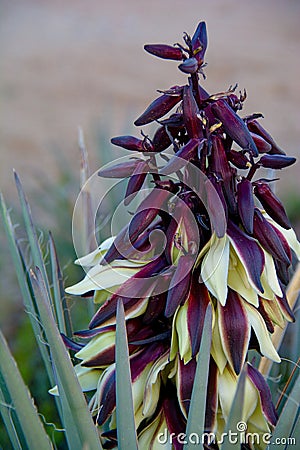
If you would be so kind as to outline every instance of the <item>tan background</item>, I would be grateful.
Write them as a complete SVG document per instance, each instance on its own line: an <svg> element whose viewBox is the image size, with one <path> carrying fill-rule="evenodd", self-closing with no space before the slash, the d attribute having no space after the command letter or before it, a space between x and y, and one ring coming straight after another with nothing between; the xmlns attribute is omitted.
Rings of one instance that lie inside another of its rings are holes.
<svg viewBox="0 0 300 450"><path fill-rule="evenodd" d="M36 175L54 178L58 167L53 152L56 148L69 159L71 167L78 171L77 126L82 125L91 154L98 144L99 129L104 129L107 136L132 132L132 122L155 96L155 89L164 89L186 78L176 70L176 63L157 59L143 52L143 43L160 42L173 43L181 39L183 31L193 32L199 20L206 20L209 34L209 46L206 58L208 64L204 86L212 92L224 90L232 83L239 82L240 89L246 87L249 96L245 112L262 111L265 115L265 123L280 145L291 155L299 155L300 117L300 73L299 69L300 17L300 2L296 0L189 0L185 1L91 0L1 0L0 27L0 158L1 189L10 195L13 186L11 168L15 167L20 173L26 188L36 187ZM279 188L299 189L298 166L287 171ZM93 169L100 163L93 158Z"/></svg>

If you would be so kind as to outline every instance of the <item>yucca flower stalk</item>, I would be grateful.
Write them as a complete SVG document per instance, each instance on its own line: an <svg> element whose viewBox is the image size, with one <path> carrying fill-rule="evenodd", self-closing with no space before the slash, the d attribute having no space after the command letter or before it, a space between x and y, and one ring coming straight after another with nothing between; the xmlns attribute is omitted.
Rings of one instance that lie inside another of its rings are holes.
<svg viewBox="0 0 300 450"><path fill-rule="evenodd" d="M74 341L64 336L65 344L74 351L79 363L75 368L83 391L94 391L89 403L95 422L100 426L103 448L117 448L115 339L117 305L121 298L124 307L128 342L136 430L140 449L183 448L182 435L186 429L205 317L209 304L212 311L210 360L209 364L205 420L205 432L214 434L216 442L204 441L205 448L217 448L228 425L230 412L241 374L245 377L245 398L240 417L249 433L256 433L259 437L271 432L277 421L277 415L267 383L248 356L249 349L280 364L280 357L270 338L276 326L285 327L286 321L294 321L294 315L288 303L285 290L290 278L292 262L300 257L300 245L291 226L283 205L272 189L273 178L266 178L266 170L260 175L260 169L280 170L295 163L295 158L286 156L262 125L263 114L257 113L244 117L240 115L247 92L236 93L236 86L211 95L201 85L207 41L206 25L201 21L192 37L185 33L183 45L150 44L145 46L146 51L158 57L180 62L178 68L189 77L186 84L159 91L161 95L133 122L140 128L156 121L158 127L153 136L146 135L144 127L140 137L120 136L111 139L112 144L134 152L128 160L103 168L99 173L100 177L129 178L124 201L125 206L132 208L133 200L144 188L145 194L130 222L118 235L109 238L90 254L76 261L87 269L86 277L77 284L66 289L67 293L86 297L93 295L98 309L86 330L76 332ZM245 448L266 448L266 441L248 442L244 436L240 443ZM151 182L151 187L146 189L146 181ZM59 393L55 387L51 393Z"/></svg>

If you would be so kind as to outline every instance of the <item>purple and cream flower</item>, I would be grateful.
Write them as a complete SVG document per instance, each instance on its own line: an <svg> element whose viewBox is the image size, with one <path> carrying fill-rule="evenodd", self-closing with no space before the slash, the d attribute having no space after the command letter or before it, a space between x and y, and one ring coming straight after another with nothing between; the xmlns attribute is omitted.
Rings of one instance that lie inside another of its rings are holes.
<svg viewBox="0 0 300 450"><path fill-rule="evenodd" d="M285 294L293 259L300 259L300 245L291 226L283 205L272 189L271 179L259 178L259 168L279 170L294 164L295 158L286 156L262 125L260 114L243 117L239 113L247 96L245 92L237 96L234 87L211 96L198 82L203 72L207 41L206 24L200 22L193 36L184 35L184 45L148 44L144 49L154 56L179 62L178 69L188 75L188 84L164 90L135 121L136 127L156 122L160 125L152 137L117 136L111 143L135 153L127 160L99 171L101 177L129 178L124 203L128 206L150 179L153 187L137 208L130 222L117 236L109 238L94 252L76 261L87 268L85 279L66 289L67 293L84 296L92 294L99 308L90 322L89 329L75 333L76 341L64 338L67 346L76 352L78 378L84 391L95 391L89 404L98 426L106 425L103 435L104 448L117 448L116 428L115 343L117 302L121 298L124 305L128 338L135 419L140 448L157 449L168 448L158 444L157 436L166 429L177 436L185 430L206 310L209 303L212 308L212 339L206 411L206 430L220 436L224 431L242 368L246 370L245 402L241 417L250 431L257 433L269 432L276 423L277 417L269 389L262 375L247 360L248 349L255 349L262 355L276 362L281 360L270 338L275 328L295 319ZM165 241L162 249L155 237L163 232ZM182 450L182 444L175 438L173 448Z"/></svg>

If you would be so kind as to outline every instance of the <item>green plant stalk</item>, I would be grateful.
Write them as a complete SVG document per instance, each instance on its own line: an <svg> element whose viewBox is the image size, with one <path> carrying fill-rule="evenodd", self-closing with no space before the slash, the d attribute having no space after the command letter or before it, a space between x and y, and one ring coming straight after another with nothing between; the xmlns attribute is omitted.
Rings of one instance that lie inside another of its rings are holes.
<svg viewBox="0 0 300 450"><path fill-rule="evenodd" d="M220 450L232 450L232 448L240 449L240 442L233 443L228 440L229 430L237 430L237 425L241 420L241 414L243 409L245 390L246 373L245 366L239 377L236 391L233 400L224 432L225 438Z"/></svg>
<svg viewBox="0 0 300 450"><path fill-rule="evenodd" d="M117 422L118 444L119 450L138 450L133 404L132 389L127 336L125 321L124 305L121 299L118 300L116 319L116 408Z"/></svg>
<svg viewBox="0 0 300 450"><path fill-rule="evenodd" d="M40 268L42 274L49 298L51 297L48 278L41 250L35 228L33 222L31 211L28 201L25 194L20 180L17 173L14 171L15 181L16 185L22 210L22 213L27 234L29 242L34 265Z"/></svg>
<svg viewBox="0 0 300 450"><path fill-rule="evenodd" d="M292 435L293 429L299 435L299 431L296 430L296 425L299 418L300 390L300 375L298 375L291 392L280 415L279 419L271 439L271 444L276 446L276 450L283 450L286 448L286 444L276 444L276 440L277 438L281 439L284 437L288 438Z"/></svg>
<svg viewBox="0 0 300 450"><path fill-rule="evenodd" d="M43 330L36 316L37 311L29 287L26 277L25 269L15 237L14 230L9 213L7 210L2 194L0 195L0 206L4 227L8 241L10 251L13 261L24 304L29 316L32 328L46 369L50 384L53 385L55 381L54 380L53 374L50 362L50 356L47 345L46 347L39 338L43 334Z"/></svg>
<svg viewBox="0 0 300 450"><path fill-rule="evenodd" d="M27 443L30 450L50 450L53 448L41 422L28 390L23 381L14 359L10 352L4 337L0 331L0 370L8 390Z"/></svg>
<svg viewBox="0 0 300 450"><path fill-rule="evenodd" d="M23 435L22 431L20 428L17 417L13 408L11 404L11 400L9 395L7 391L7 387L5 386L3 378L0 373L0 410L5 428L11 442L12 446L14 450L22 450L21 440L18 435Z"/></svg>
<svg viewBox="0 0 300 450"><path fill-rule="evenodd" d="M206 402L209 364L210 353L212 332L212 312L211 305L208 305L206 312L201 341L197 364L190 405L186 429L186 435L190 436L195 433L198 436L203 436L205 424L205 418ZM184 450L191 450L195 448L194 444L189 441L184 447Z"/></svg>
<svg viewBox="0 0 300 450"><path fill-rule="evenodd" d="M35 273L31 270L31 278L36 298L39 311L40 319L43 324L48 344L50 345L52 359L57 375L58 386L60 393L63 391L70 411L72 411L72 416L80 441L73 450L81 450L85 446L90 450L100 450L102 449L98 435L77 378L68 353L65 347L54 319L47 290L44 284L43 275L37 266Z"/></svg>
<svg viewBox="0 0 300 450"><path fill-rule="evenodd" d="M49 238L50 260L52 276L53 292L53 296L54 304L58 325L60 332L68 336L72 336L72 330L71 321L67 307L64 293L63 288L63 282L62 275L59 264L56 250L53 238L51 233L49 233Z"/></svg>

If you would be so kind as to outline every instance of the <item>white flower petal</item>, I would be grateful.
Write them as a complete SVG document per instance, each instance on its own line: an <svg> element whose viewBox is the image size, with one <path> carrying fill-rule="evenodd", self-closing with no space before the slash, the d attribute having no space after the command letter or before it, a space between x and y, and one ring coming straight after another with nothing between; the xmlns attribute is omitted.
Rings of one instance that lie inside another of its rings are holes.
<svg viewBox="0 0 300 450"><path fill-rule="evenodd" d="M163 416L162 412L155 417L155 418L148 426L144 428L142 432L138 438L138 448L148 450L172 450L172 446L166 422ZM163 438L166 434L166 439ZM157 437L160 436L160 439Z"/></svg>
<svg viewBox="0 0 300 450"><path fill-rule="evenodd" d="M272 300L275 293L278 297L282 297L283 294L280 286L276 272L274 261L272 256L268 252L264 251L265 259L265 265L261 280L264 290L264 292L261 297ZM270 288L274 295L270 294Z"/></svg>
<svg viewBox="0 0 300 450"><path fill-rule="evenodd" d="M82 257L75 260L75 264L77 264L83 266L93 266L99 263L102 259L104 255L111 246L114 241L115 237L116 236L112 236L107 239L101 243L101 244L97 249L90 253Z"/></svg>
<svg viewBox="0 0 300 450"><path fill-rule="evenodd" d="M268 331L265 323L259 312L253 307L245 302L245 305L251 325L254 330L258 340L260 348L261 353L268 358L276 362L280 362L281 360L273 344Z"/></svg>
<svg viewBox="0 0 300 450"><path fill-rule="evenodd" d="M187 317L188 301L183 306L179 307L176 317L175 324L176 329L178 338L178 344L179 352L181 359L183 359L185 364L191 360L192 356L192 350L191 345L188 328Z"/></svg>
<svg viewBox="0 0 300 450"><path fill-rule="evenodd" d="M102 370L91 368L83 367L79 364L75 366L74 367L77 377L80 385L83 392L91 391L92 390L96 390L98 385L99 379L102 373ZM48 392L53 395L58 396L59 394L58 387L56 386L51 389Z"/></svg>
<svg viewBox="0 0 300 450"><path fill-rule="evenodd" d="M297 237L295 231L291 228L287 230L282 227L273 220L265 213L263 213L266 219L276 228L282 233L291 248L295 253L296 254L299 261L300 261L300 243L297 239Z"/></svg>
<svg viewBox="0 0 300 450"><path fill-rule="evenodd" d="M117 285L121 285L130 278L136 273L140 270L140 266L128 267L124 267L125 264L120 266L112 265L108 265L104 266L98 265L89 270L89 271L83 280L76 284L65 289L67 293L75 295L81 295L87 292L95 290L106 290Z"/></svg>
<svg viewBox="0 0 300 450"><path fill-rule="evenodd" d="M218 238L214 234L214 238L211 242L211 245L203 260L201 267L201 278L210 292L219 300L222 305L225 305L228 291L227 281L229 262L229 240L226 234L223 238Z"/></svg>
<svg viewBox="0 0 300 450"><path fill-rule="evenodd" d="M212 341L211 350L211 354L214 360L218 367L219 372L222 374L228 362L224 352L219 330L218 319L218 311L213 309L212 308L213 316Z"/></svg>
<svg viewBox="0 0 300 450"><path fill-rule="evenodd" d="M236 390L238 381L238 377L227 367L224 371L223 374L219 374L218 380L219 398L223 414L225 421L227 420L229 415L232 404ZM245 383L245 394L244 398L243 411L240 420L246 422L253 413L255 409L258 402L258 395L257 391L253 385L247 377Z"/></svg>
<svg viewBox="0 0 300 450"><path fill-rule="evenodd" d="M106 349L115 345L115 331L108 331L103 333L102 333L92 339L81 349L75 354L76 358L83 360L83 362L87 361L94 357L99 353L103 353Z"/></svg>
<svg viewBox="0 0 300 450"><path fill-rule="evenodd" d="M154 413L158 403L160 392L160 388L161 382L159 374L163 371L166 366L169 362L169 352L164 353L152 366L148 374L147 379L145 385L143 403L143 415L146 417L150 417Z"/></svg>
<svg viewBox="0 0 300 450"><path fill-rule="evenodd" d="M227 282L229 287L235 291L252 305L258 306L259 302L258 300L257 289L250 284L249 279L245 270L233 247L231 247L230 252L230 260L228 274L228 278Z"/></svg>

